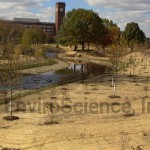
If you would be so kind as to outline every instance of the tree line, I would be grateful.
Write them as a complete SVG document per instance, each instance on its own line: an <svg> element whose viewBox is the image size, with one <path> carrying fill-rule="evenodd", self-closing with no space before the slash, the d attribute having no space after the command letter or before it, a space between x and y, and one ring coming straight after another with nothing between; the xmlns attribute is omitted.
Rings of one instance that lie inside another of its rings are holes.
<svg viewBox="0 0 150 150"><path fill-rule="evenodd" d="M14 46L21 44L26 46L34 44L42 44L46 42L47 40L47 36L45 32L42 29L35 26L34 26L31 28L26 28L22 25L16 24L10 21L0 20L0 54L4 57L11 52L8 51L11 49L15 50Z"/></svg>
<svg viewBox="0 0 150 150"><path fill-rule="evenodd" d="M127 45L132 49L133 49L133 44L135 43L140 44L145 42L146 37L144 32L140 29L138 24L133 22L127 24L124 31L122 32L118 26L110 20L100 18L98 14L95 12L91 10L79 9L74 9L72 10L67 13L58 35L57 34L56 41L59 43L65 45L70 45L70 46L74 45L76 51L77 45L81 45L82 46L82 50L84 50L84 48L85 42L88 46L88 50L90 45L90 44L99 45L104 49L109 46L113 44L122 40L126 41Z"/></svg>

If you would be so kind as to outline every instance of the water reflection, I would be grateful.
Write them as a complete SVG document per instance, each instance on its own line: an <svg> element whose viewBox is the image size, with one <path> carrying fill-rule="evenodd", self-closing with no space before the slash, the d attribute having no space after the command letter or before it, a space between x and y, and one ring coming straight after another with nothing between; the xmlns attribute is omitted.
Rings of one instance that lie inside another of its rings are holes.
<svg viewBox="0 0 150 150"><path fill-rule="evenodd" d="M105 73L110 71L112 69L108 67L108 66L96 64L90 63L86 64L85 63L84 69L87 73L95 75L101 75Z"/></svg>
<svg viewBox="0 0 150 150"><path fill-rule="evenodd" d="M26 89L35 89L48 86L53 83L58 83L56 82L60 81L63 76L64 75L56 74L55 73L50 71L51 72L47 72L42 74L35 75L31 75L23 77L23 78L19 86L17 86L17 88Z"/></svg>
<svg viewBox="0 0 150 150"><path fill-rule="evenodd" d="M57 83L63 79L63 78L68 79L67 77L71 76L73 74L65 74L57 73L50 71L48 72L36 75L31 75L23 76L20 83L19 84L15 86L15 89L31 90L40 88L48 86L54 83ZM88 64L69 64L71 65L67 68L64 68L71 71L76 74L81 75L81 79L84 75L94 74L92 75L99 75L104 74L107 70L108 72L109 68L103 65L101 65L90 63L86 63ZM3 88L5 87L1 85L0 88L0 90L7 89L7 87Z"/></svg>
<svg viewBox="0 0 150 150"><path fill-rule="evenodd" d="M58 53L56 52L45 52L45 57L48 58L53 58L57 57Z"/></svg>
<svg viewBox="0 0 150 150"><path fill-rule="evenodd" d="M72 64L67 68L74 71L75 72L85 73L90 74L97 75L101 75L111 70L111 69L104 65L101 65L92 63L89 63L85 64Z"/></svg>

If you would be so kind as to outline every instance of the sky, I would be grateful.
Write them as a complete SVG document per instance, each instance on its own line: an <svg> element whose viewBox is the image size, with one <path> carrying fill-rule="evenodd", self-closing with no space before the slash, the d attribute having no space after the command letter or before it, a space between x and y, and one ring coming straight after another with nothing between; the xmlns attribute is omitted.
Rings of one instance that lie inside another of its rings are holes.
<svg viewBox="0 0 150 150"><path fill-rule="evenodd" d="M150 0L0 0L0 18L12 20L14 17L33 18L37 18L44 22L54 22L55 16L55 6L56 2L65 2L66 4L66 12L71 10L74 8L78 8L93 9L93 11L97 12L101 18L106 18L111 20L118 25L121 29L123 31L127 23L133 22L137 22L139 25L140 29L142 29L145 33L147 37L150 37Z"/></svg>

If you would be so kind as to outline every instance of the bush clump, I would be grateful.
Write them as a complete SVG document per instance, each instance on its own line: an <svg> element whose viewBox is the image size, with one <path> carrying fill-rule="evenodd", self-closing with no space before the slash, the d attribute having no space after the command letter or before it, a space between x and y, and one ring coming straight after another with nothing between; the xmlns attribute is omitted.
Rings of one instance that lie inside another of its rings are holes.
<svg viewBox="0 0 150 150"><path fill-rule="evenodd" d="M45 57L44 56L44 49L43 48L39 48L35 50L34 56L37 58Z"/></svg>
<svg viewBox="0 0 150 150"><path fill-rule="evenodd" d="M17 45L14 50L14 54L17 55L31 55L32 51L31 47L29 45L25 45L19 44L21 45Z"/></svg>

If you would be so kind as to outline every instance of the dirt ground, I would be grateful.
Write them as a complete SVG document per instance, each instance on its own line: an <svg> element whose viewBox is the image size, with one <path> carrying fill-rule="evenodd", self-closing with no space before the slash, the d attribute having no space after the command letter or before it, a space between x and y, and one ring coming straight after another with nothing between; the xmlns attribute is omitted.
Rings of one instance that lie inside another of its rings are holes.
<svg viewBox="0 0 150 150"><path fill-rule="evenodd" d="M7 109L8 106L2 105L0 107L1 114L0 115L0 146L10 148L25 150L80 150L78 149L87 150L150 150L150 91L149 93L150 85L150 63L145 70L139 61L135 70L136 77L129 77L130 68L125 72L121 71L118 75L116 91L117 98L109 98L113 93L114 88L110 86L112 84L110 75L105 76L102 83L100 76L93 79L84 80L84 83L78 82L56 87L54 96L56 104L59 105L59 110L53 113L53 120L56 124L45 125L50 122L50 115L46 110L45 103L50 101L51 90L47 90L37 94L31 95L18 100L23 103L14 102L14 111L13 115L17 116L21 119L14 121L6 121L2 118L8 114ZM144 89L147 85L149 88L147 92L148 96L146 99L146 93ZM18 104L20 111L16 110L16 104ZM106 107L102 107L102 104L106 104ZM61 102L65 98L64 104Z"/></svg>

